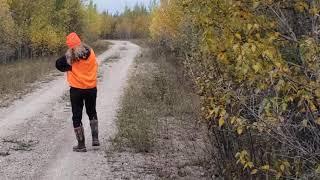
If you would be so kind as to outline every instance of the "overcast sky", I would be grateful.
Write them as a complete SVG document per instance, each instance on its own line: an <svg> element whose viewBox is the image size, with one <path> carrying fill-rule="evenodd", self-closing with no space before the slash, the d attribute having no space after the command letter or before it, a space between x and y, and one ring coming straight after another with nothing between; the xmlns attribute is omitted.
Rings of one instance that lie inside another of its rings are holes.
<svg viewBox="0 0 320 180"><path fill-rule="evenodd" d="M111 13L114 13L118 11L121 12L124 8L126 4L130 7L134 6L137 2L139 3L143 3L147 5L149 4L150 0L92 0L97 4L99 11L101 11L106 10Z"/></svg>

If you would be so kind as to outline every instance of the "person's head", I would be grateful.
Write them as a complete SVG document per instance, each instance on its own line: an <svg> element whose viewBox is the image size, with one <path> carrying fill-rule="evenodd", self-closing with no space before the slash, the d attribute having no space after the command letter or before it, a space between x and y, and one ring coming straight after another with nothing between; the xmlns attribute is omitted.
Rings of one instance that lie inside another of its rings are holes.
<svg viewBox="0 0 320 180"><path fill-rule="evenodd" d="M82 57L83 53L86 51L85 44L81 42L81 40L78 35L74 32L71 32L66 38L66 45L67 45L69 49L67 51L66 56L68 60L71 64L80 60L80 57Z"/></svg>

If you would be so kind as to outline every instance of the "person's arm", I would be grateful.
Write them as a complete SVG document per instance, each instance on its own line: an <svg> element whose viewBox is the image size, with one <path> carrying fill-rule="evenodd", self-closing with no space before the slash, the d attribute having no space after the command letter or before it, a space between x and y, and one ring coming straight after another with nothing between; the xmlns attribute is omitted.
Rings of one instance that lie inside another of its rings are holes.
<svg viewBox="0 0 320 180"><path fill-rule="evenodd" d="M64 56L60 57L60 58L56 60L56 67L59 71L64 72L70 71L72 70L72 66L69 64L68 64L66 56Z"/></svg>

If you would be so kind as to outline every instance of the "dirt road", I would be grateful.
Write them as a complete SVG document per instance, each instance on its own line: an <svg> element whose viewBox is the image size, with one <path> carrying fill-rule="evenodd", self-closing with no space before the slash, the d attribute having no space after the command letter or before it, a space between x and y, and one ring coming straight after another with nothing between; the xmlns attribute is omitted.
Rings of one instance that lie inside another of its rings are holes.
<svg viewBox="0 0 320 180"><path fill-rule="evenodd" d="M84 113L83 120L85 127L88 153L76 153L72 152L72 147L75 143L75 136L73 132L69 99L68 87L64 76L59 76L51 82L42 84L40 88L22 99L15 102L9 107L4 109L0 109L0 179L78 179L108 179L112 176L107 162L105 150L108 146L108 140L116 131L114 122L119 103L119 99L125 86L129 68L134 59L140 52L140 48L132 43L123 41L111 41L114 45L107 51L98 57L100 65L97 107L102 145L100 148L91 148L91 135L88 119Z"/></svg>

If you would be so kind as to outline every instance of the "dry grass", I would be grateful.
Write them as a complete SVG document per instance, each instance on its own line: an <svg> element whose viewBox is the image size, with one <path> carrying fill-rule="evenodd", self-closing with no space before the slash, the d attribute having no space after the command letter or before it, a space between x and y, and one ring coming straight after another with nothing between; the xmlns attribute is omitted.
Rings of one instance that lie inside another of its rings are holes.
<svg viewBox="0 0 320 180"><path fill-rule="evenodd" d="M109 162L112 162L112 168L117 174L115 178L132 179L172 179L180 178L195 179L207 179L210 175L207 170L206 164L210 156L210 148L205 145L210 143L206 142L207 138L204 127L199 121L199 97L193 93L192 86L186 78L174 59L156 56L153 55L148 49L144 49L141 57L137 58L129 83L122 100L122 107L119 111L117 117L118 133L113 141L113 148L108 151ZM121 168L125 162L126 169Z"/></svg>
<svg viewBox="0 0 320 180"><path fill-rule="evenodd" d="M109 63L118 61L121 57L120 52L116 52L116 53L109 57L104 60L104 63Z"/></svg>
<svg viewBox="0 0 320 180"><path fill-rule="evenodd" d="M104 40L99 40L95 42L89 45L91 45L91 46L94 50L96 54L100 54L107 50L112 43L108 41Z"/></svg>
<svg viewBox="0 0 320 180"><path fill-rule="evenodd" d="M192 93L190 93L190 86L186 88L186 80L181 71L177 71L177 67L164 58L154 58L149 50L145 49L142 56L136 59L136 69L129 81L122 103L122 108L118 115L118 122L119 132L115 140L116 143L120 143L123 148L124 143L138 152L150 152L154 144L155 139L161 129L159 129L159 123L162 118L173 117L180 118L187 115L195 121L197 120L199 113L199 102L196 96Z"/></svg>
<svg viewBox="0 0 320 180"><path fill-rule="evenodd" d="M125 46L121 46L123 47L120 47L120 51L124 51L128 50Z"/></svg>
<svg viewBox="0 0 320 180"><path fill-rule="evenodd" d="M54 69L55 58L43 58L45 59L29 60L24 60L11 63L7 64L0 64L0 73L1 71L0 80L0 105L6 105L2 103L7 99L12 99L9 97L26 92L30 88L30 84L44 77Z"/></svg>
<svg viewBox="0 0 320 180"><path fill-rule="evenodd" d="M55 57L45 57L43 58L23 60L7 63L9 64L0 64L0 107L7 106L15 99L19 98L33 89L33 83L37 81L44 80L49 81L56 75L51 73L55 71ZM108 48L111 43L103 40L100 40L92 44L93 49L94 48L97 55L104 51L108 49Z"/></svg>
<svg viewBox="0 0 320 180"><path fill-rule="evenodd" d="M150 44L149 44L148 40L144 39L131 39L130 41L133 43L138 45L143 48L149 48Z"/></svg>
<svg viewBox="0 0 320 180"><path fill-rule="evenodd" d="M154 84L154 76L148 76L146 75L152 72L151 67L150 69L146 69L140 72L135 72L133 76L130 78L129 83L122 101L122 108L118 114L118 125L119 131L113 142L115 146L121 149L125 147L129 147L133 148L136 152L149 152L154 143L153 141L155 136L154 132L155 122L154 118L158 116L159 111L156 109L160 109L160 105L155 102L157 97L158 96L154 95L159 93L159 91ZM137 59L141 64L141 61L146 61L147 56L143 59ZM154 66L152 69L156 69Z"/></svg>

